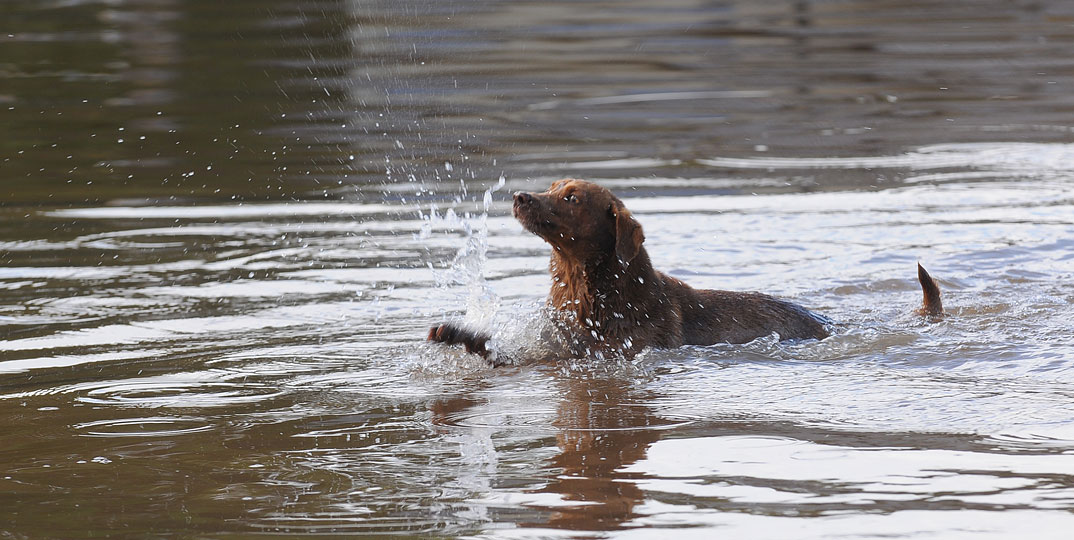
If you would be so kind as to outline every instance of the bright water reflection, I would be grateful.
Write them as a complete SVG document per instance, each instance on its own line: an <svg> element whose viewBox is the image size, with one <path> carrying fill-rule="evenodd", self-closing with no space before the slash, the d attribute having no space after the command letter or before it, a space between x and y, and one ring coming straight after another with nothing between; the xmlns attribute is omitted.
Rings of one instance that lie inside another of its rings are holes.
<svg viewBox="0 0 1074 540"><path fill-rule="evenodd" d="M0 8L19 27L0 34L0 227L0 537L193 536L356 534L504 538L697 536L762 537L1065 538L1074 522L1074 337L1074 175L1069 121L1069 16L1064 5L985 2L978 18L958 5L913 2L663 3L620 0L584 6L560 2L277 2L14 2ZM547 289L547 246L509 218L508 195L566 174L590 177L618 191L643 224L655 266L701 287L761 290L796 300L841 322L829 340L788 345L764 339L745 345L651 351L629 365L578 361L490 369L477 358L422 342L428 326L452 316L488 324L503 347L522 347ZM912 277L919 259L940 279L951 318L929 325L910 314L920 293Z"/></svg>
<svg viewBox="0 0 1074 540"><path fill-rule="evenodd" d="M474 357L421 344L425 327L451 313L489 320L506 346L521 340L519 321L535 315L546 286L544 245L508 218L506 202L493 202L487 219L479 206L458 205L453 213L353 203L203 207L176 222L171 208L97 208L36 211L36 219L82 230L74 238L24 242L8 252L4 275L7 329L0 370L12 377L0 399L10 423L4 483L20 525L63 537L76 531L44 516L59 507L95 520L117 512L132 530L351 532L419 531L490 536L559 536L554 532L670 527L713 527L751 536L867 534L876 527L914 538L974 526L1001 536L1013 532L1006 511L1032 518L1035 534L1048 536L1071 508L1074 429L1069 410L1074 342L1064 330L1071 314L1070 260L1074 189L1056 179L1026 183L947 184L881 191L735 197L676 197L676 181L651 182L652 196L626 198L644 224L655 264L698 285L770 291L808 304L844 323L836 337L792 346L770 342L651 352L629 366L582 362L489 369ZM917 297L912 264L920 256L941 279L954 317L929 326L909 315ZM34 266L49 259L83 260L86 266Z"/></svg>

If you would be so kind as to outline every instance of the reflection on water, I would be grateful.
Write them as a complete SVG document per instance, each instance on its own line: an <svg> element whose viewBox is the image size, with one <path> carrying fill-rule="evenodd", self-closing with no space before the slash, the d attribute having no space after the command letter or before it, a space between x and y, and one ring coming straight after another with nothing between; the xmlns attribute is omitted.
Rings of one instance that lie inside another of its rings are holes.
<svg viewBox="0 0 1074 540"><path fill-rule="evenodd" d="M586 7L534 1L442 2L330 0L311 5L273 0L42 3L13 0L0 7L10 24L0 44L0 152L5 178L4 200L28 203L135 200L331 198L379 193L385 183L406 186L405 195L460 191L495 176L730 177L751 181L738 189L755 190L764 176L721 169L750 157L884 156L934 144L1007 141L1066 144L1072 134L1062 115L1070 109L1069 7L1061 2L1022 4L993 0L972 11L930 2L752 2L664 1L658 9L641 0L622 0ZM860 177L804 171L779 177L782 189L859 186ZM910 156L897 163L919 167L932 160ZM899 180L900 171L875 176L871 183ZM844 162L869 168L869 160Z"/></svg>
<svg viewBox="0 0 1074 540"><path fill-rule="evenodd" d="M680 180L649 181L650 196L626 198L646 229L655 263L699 286L767 290L807 304L844 323L837 336L790 346L772 341L649 352L633 365L567 363L490 369L477 358L420 342L428 325L464 308L476 287L496 294L483 316L508 340L536 311L546 286L545 246L510 219L506 202L493 202L486 218L477 206L457 205L452 217L408 208L350 202L202 207L177 221L177 208L135 207L32 210L32 223L80 227L80 237L15 241L6 255L0 371L7 377L0 403L9 422L4 492L19 518L11 527L64 537L115 514L132 530L383 533L388 532L538 536L657 527L731 528L743 534L866 534L877 527L913 538L982 523L987 530L1010 533L1015 522L992 515L1018 510L1046 537L1071 507L1070 374L1074 344L1064 330L1071 314L1069 238L1074 191L1056 177L1017 183L916 185L880 191L682 197ZM923 256L940 279L954 316L930 326L910 315L919 294L913 279L914 256ZM466 231L486 234L487 258L444 267L467 242ZM936 516L934 526L916 527L917 515L957 509L981 516ZM46 518L56 506L79 512L78 523Z"/></svg>
<svg viewBox="0 0 1074 540"><path fill-rule="evenodd" d="M1074 428L1071 416L1074 220L1069 111L1069 12L1060 4L988 2L975 11L923 2L634 2L317 2L15 2L0 5L0 151L0 497L0 536L31 537L318 534L525 538L677 535L765 538L1027 536L1063 539L1072 524ZM523 346L547 288L547 247L510 218L508 195L565 174L593 178L619 192L643 224L655 266L700 287L761 290L793 299L841 322L837 334L821 342L748 344L650 351L627 365L579 361L489 369L479 358L422 342L428 326L451 316L487 323L505 345ZM928 325L910 314L919 297L913 266L920 259L940 281L952 317Z"/></svg>

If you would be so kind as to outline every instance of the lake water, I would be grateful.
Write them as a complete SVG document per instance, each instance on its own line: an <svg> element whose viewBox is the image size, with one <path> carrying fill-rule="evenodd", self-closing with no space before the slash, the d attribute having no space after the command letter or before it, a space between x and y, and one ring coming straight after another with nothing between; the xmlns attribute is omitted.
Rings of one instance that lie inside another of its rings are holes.
<svg viewBox="0 0 1074 540"><path fill-rule="evenodd" d="M6 1L0 13L0 538L345 536L352 535L488 538L1067 538L1074 523L1074 166L1074 10L1064 2L491 1L229 0ZM837 334L820 342L722 345L647 352L630 363L571 360L489 368L477 357L423 342L430 325L457 318L492 328L501 347L524 347L548 288L546 245L510 218L510 193L543 188L563 175L592 179L618 192L642 223L655 266L698 287L762 291L797 301L839 322ZM915 316L918 260L939 280L950 316L931 325Z"/></svg>

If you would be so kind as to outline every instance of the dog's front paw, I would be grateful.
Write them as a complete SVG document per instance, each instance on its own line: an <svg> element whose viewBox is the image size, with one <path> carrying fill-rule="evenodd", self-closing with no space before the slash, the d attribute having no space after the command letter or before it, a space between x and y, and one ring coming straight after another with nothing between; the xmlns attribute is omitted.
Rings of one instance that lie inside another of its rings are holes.
<svg viewBox="0 0 1074 540"><path fill-rule="evenodd" d="M431 328L428 335L428 340L447 344L462 344L467 352L477 354L487 359L489 358L489 352L486 346L489 336L475 332L452 323L445 323Z"/></svg>
<svg viewBox="0 0 1074 540"><path fill-rule="evenodd" d="M456 338L462 330L461 328L453 324L447 323L432 327L428 334L427 340L430 341L448 344L454 344L459 342Z"/></svg>

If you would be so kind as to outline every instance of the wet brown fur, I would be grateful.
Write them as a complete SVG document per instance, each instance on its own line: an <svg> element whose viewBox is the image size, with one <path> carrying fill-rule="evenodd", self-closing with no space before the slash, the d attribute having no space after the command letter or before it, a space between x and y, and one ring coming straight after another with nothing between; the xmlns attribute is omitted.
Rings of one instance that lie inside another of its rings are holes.
<svg viewBox="0 0 1074 540"><path fill-rule="evenodd" d="M823 339L829 335L825 319L800 306L761 293L695 289L681 281L655 270L645 249L643 228L614 194L599 185L579 180L567 179L557 181L544 193L516 193L512 212L524 228L546 240L553 247L549 268L553 282L547 303L575 329L573 355L622 355L628 359L646 347L670 348L685 345L709 345L719 343L743 343L775 333L782 339ZM489 336L448 323L430 329L429 341L464 344L466 350L490 357L485 345ZM931 316L942 312L935 282L922 278L926 301L922 312Z"/></svg>
<svg viewBox="0 0 1074 540"><path fill-rule="evenodd" d="M923 306L917 310L917 314L933 319L938 319L944 317L944 311L942 305L940 289L934 280L920 263L918 265L918 278L923 291Z"/></svg>

